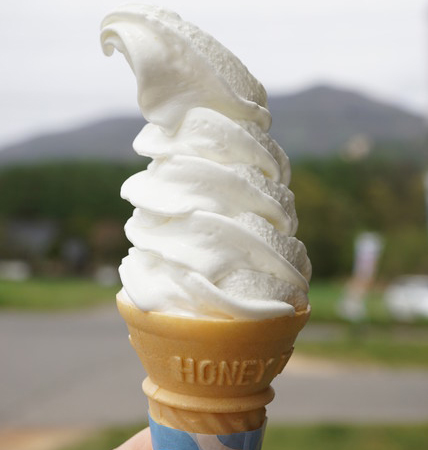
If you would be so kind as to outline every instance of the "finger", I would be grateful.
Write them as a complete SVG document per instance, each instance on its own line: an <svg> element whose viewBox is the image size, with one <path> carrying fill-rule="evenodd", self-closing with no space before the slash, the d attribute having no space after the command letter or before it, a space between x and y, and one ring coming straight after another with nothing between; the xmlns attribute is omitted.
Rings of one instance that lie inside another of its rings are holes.
<svg viewBox="0 0 428 450"><path fill-rule="evenodd" d="M115 449L117 450L153 450L151 438L150 429L147 427L132 437L127 441L120 446Z"/></svg>

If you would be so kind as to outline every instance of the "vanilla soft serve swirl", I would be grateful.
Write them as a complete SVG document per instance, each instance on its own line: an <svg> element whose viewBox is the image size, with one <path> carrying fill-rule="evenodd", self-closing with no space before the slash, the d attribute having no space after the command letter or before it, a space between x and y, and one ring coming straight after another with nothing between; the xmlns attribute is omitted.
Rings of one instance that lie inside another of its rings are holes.
<svg viewBox="0 0 428 450"><path fill-rule="evenodd" d="M136 207L125 227L126 235L133 245L119 269L123 285L121 297L132 302L143 310L198 317L259 319L293 314L308 308L307 294L311 268L304 245L294 237L297 225L293 194L288 188L290 173L288 158L275 141L267 134L271 121L264 88L235 56L210 36L170 11L143 5L127 5L114 11L103 20L101 38L104 52L110 56L115 48L124 54L137 79L138 101L143 115L149 122L135 139L134 146L137 153L154 158L147 170L134 175L123 184L121 195Z"/></svg>

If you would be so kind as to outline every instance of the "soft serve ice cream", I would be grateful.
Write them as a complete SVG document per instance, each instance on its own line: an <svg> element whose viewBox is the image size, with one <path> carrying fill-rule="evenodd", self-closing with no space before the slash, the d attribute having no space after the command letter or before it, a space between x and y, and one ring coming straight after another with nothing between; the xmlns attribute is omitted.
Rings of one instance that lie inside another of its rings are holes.
<svg viewBox="0 0 428 450"><path fill-rule="evenodd" d="M123 286L120 296L122 301L131 302L144 311L154 311L183 316L233 319L262 319L295 314L309 309L307 296L311 267L304 245L294 237L297 227L293 193L288 189L290 171L288 157L268 133L271 122L264 88L235 56L210 36L170 11L143 5L121 6L103 20L101 38L104 52L110 56L115 48L124 54L137 79L138 101L143 115L149 122L135 139L134 148L137 153L154 159L145 171L136 174L123 183L121 195L136 207L125 227L126 235L133 245L119 270Z"/></svg>

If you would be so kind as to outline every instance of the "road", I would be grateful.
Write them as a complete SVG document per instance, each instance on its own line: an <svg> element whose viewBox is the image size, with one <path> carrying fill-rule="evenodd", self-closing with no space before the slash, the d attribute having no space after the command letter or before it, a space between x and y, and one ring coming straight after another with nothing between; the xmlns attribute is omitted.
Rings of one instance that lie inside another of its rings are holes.
<svg viewBox="0 0 428 450"><path fill-rule="evenodd" d="M115 309L103 307L82 312L64 313L31 313L1 312L0 317L0 427L20 429L39 427L94 427L135 423L146 420L147 403L141 391L141 382L145 375L139 362L128 342L126 326ZM268 408L270 422L348 421L359 422L399 422L428 421L428 370L393 370L375 367L351 366L299 357L298 348L282 375L275 380L276 398Z"/></svg>

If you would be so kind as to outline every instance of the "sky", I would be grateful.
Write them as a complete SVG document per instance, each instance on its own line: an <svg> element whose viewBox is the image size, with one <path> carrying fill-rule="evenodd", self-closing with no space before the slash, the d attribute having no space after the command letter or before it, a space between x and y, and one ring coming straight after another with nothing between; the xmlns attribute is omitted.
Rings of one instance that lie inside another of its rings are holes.
<svg viewBox="0 0 428 450"><path fill-rule="evenodd" d="M428 114L428 0L266 0L255 2L247 0L153 0L148 3L167 7L211 34L240 58L249 69L264 85L269 95L294 92L318 83L331 84L353 89L423 114ZM138 115L135 79L123 56L116 53L109 59L102 53L99 41L99 26L102 19L110 10L125 2L114 0L2 0L2 11L0 15L0 147L39 134L69 128L115 115Z"/></svg>

